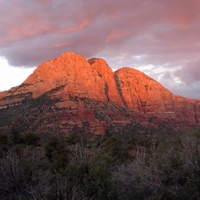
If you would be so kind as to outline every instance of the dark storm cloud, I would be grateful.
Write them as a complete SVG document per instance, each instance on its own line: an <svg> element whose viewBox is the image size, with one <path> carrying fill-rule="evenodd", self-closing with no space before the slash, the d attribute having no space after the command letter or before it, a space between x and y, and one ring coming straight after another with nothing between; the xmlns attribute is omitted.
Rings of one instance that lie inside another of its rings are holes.
<svg viewBox="0 0 200 200"><path fill-rule="evenodd" d="M139 69L145 68L144 72L158 80L174 92L181 85L184 91L184 85L190 84L191 88L195 88L195 94L200 80L198 71L199 65L200 41L199 43L200 27L200 1L196 0L169 0L165 1L155 0L117 0L113 1L109 0L86 0L82 1L78 0L34 0L30 1L18 0L4 1L6 0L0 0L0 17L1 21L0 38L0 56L5 57L12 66L25 66L27 67L36 66L45 61L53 58L67 51L74 51L88 58L102 56L112 68L118 68L123 66L136 67ZM143 66L151 66L149 69Z"/></svg>

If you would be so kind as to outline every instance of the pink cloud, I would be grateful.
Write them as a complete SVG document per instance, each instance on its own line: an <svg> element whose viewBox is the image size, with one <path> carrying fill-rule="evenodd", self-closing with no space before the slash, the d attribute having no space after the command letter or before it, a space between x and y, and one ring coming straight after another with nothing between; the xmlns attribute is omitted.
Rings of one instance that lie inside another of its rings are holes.
<svg viewBox="0 0 200 200"><path fill-rule="evenodd" d="M70 42L62 42L55 44L51 47L54 48L58 48L65 47L71 44Z"/></svg>
<svg viewBox="0 0 200 200"><path fill-rule="evenodd" d="M16 66L25 66L27 67L36 66L45 61L53 58L66 51L74 51L86 57L104 57L111 66L116 69L122 66L136 67L143 70L146 66L154 66L151 73L150 69L143 71L154 75L153 70L168 71L171 76L163 76L162 81L167 87L171 87L168 81L171 78L177 77L184 83L189 83L194 88L194 82L199 80L198 72L200 48L199 38L200 32L199 19L200 21L200 4L199 0L168 0L164 1L154 0L122 0L110 1L106 0L96 1L92 0L82 1L76 0L70 1L36 0L31 1L17 0L13 1L1 1L0 16L2 20L0 32L0 55L6 58L11 65Z"/></svg>
<svg viewBox="0 0 200 200"><path fill-rule="evenodd" d="M125 30L126 31L119 30L121 31L115 32L114 32L110 34L106 37L106 42L105 40L106 43L116 40L116 39L124 37L130 34L130 32Z"/></svg>
<svg viewBox="0 0 200 200"><path fill-rule="evenodd" d="M56 31L56 33L63 34L69 33L70 32L79 31L86 27L89 23L87 19L84 19L80 24L73 26L65 28L61 30Z"/></svg>
<svg viewBox="0 0 200 200"><path fill-rule="evenodd" d="M182 27L184 27L194 22L197 18L199 10L200 3L199 2L195 0L191 1L183 0L176 0L175 2L171 0L165 2L166 9L165 11L166 17L169 23Z"/></svg>
<svg viewBox="0 0 200 200"><path fill-rule="evenodd" d="M40 5L45 4L47 4L53 1L51 0L33 0L36 4Z"/></svg>

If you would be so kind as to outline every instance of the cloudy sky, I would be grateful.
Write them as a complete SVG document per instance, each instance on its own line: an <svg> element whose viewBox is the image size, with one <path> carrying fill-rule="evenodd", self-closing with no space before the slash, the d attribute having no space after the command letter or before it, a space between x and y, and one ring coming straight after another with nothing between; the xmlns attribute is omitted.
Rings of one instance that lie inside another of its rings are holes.
<svg viewBox="0 0 200 200"><path fill-rule="evenodd" d="M31 0L27 1L21 0L0 0L0 18L1 22L0 35L0 90L6 90L21 83L33 71L35 67L45 61L52 59L65 52L72 51L82 55L86 58L96 57L100 57L104 58L113 70L126 66L139 69L159 82L176 94L192 98L200 98L200 0Z"/></svg>

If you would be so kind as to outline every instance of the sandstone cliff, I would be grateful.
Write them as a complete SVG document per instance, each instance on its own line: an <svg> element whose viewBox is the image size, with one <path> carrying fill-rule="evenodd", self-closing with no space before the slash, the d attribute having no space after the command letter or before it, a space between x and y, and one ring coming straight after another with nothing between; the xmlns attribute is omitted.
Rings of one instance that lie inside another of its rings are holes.
<svg viewBox="0 0 200 200"><path fill-rule="evenodd" d="M103 59L93 58L88 60L77 54L70 52L62 55L50 61L41 64L21 85L0 93L0 126L3 131L10 123L21 123L29 118L32 122L26 122L32 130L39 132L45 132L50 127L54 130L60 131L67 134L77 128L81 129L87 132L98 134L103 134L110 128L129 125L139 123L151 127L157 128L164 124L177 130L188 130L200 126L200 100L188 99L175 95L159 83L138 70L130 68L122 68L114 72L112 70Z"/></svg>

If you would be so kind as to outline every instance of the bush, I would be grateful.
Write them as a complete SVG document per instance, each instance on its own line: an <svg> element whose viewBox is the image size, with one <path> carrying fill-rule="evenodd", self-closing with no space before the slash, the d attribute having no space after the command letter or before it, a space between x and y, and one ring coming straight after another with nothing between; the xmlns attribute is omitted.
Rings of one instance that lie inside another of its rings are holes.
<svg viewBox="0 0 200 200"><path fill-rule="evenodd" d="M25 148L21 148L21 150L16 152L12 146L8 151L0 160L0 199L10 199L14 200L21 199L45 199L42 197L46 196L48 200L48 194L50 194L50 187L49 183L50 179L50 175L48 170L46 167L47 165L46 160L42 152L33 151L29 151Z"/></svg>
<svg viewBox="0 0 200 200"><path fill-rule="evenodd" d="M49 160L53 165L56 169L58 169L66 166L68 162L69 156L68 157L69 152L67 148L67 146L63 138L53 137L52 137L49 142L45 145L45 154Z"/></svg>
<svg viewBox="0 0 200 200"><path fill-rule="evenodd" d="M8 139L6 135L4 135L0 134L0 156L4 155L3 154L4 151L5 153L6 149L7 151L9 147L8 143Z"/></svg>
<svg viewBox="0 0 200 200"><path fill-rule="evenodd" d="M97 147L93 151L88 154L88 153L84 146L78 145L76 149L74 150L73 155L76 155L72 157L69 163L61 172L63 178L65 178L66 187L63 188L63 193L69 194L68 198L71 199L72 195L71 191L74 191L74 194L77 194L75 199L82 195L82 198L89 199L117 199L117 194L114 183L112 181L112 173L110 169L111 165L109 160L109 156L104 154L102 149Z"/></svg>
<svg viewBox="0 0 200 200"><path fill-rule="evenodd" d="M24 141L23 140L22 136L18 128L16 127L12 127L9 139L10 140L10 144L13 145L20 144Z"/></svg>
<svg viewBox="0 0 200 200"><path fill-rule="evenodd" d="M39 135L37 135L31 132L30 132L26 134L25 134L22 139L24 144L31 146L35 146L35 147L39 145L40 138Z"/></svg>
<svg viewBox="0 0 200 200"><path fill-rule="evenodd" d="M76 133L73 133L69 135L66 139L67 144L70 145L74 145L81 142L81 140L80 136Z"/></svg>
<svg viewBox="0 0 200 200"><path fill-rule="evenodd" d="M118 188L121 190L123 195L128 199L126 196L125 191L130 191L127 193L131 194L133 199L136 199L136 192L130 193L136 190L133 188L137 188L145 194L144 198L149 199L199 199L200 197L200 155L200 143L198 138L199 136L197 133L197 136L192 135L187 135L174 139L170 141L169 140L159 144L158 146L151 146L151 152L146 151L142 152L138 151L136 156L134 160L126 165L119 166L118 170L115 172L114 179L116 183ZM141 200L143 198L140 196Z"/></svg>
<svg viewBox="0 0 200 200"><path fill-rule="evenodd" d="M129 150L129 146L124 143L119 139L116 138L116 137L109 135L105 135L107 136L104 136L100 143L101 146L104 152L105 153L110 155L113 159L113 161L121 163L125 162L128 159L130 159Z"/></svg>
<svg viewBox="0 0 200 200"><path fill-rule="evenodd" d="M129 200L134 199L138 200L147 199L200 199L200 130L169 140L163 142L159 142L141 138L133 138L126 143L109 134L95 140L88 141L84 140L76 134L72 134L69 138L63 137L51 137L45 145L38 146L40 137L32 133L28 133L23 136L16 130L12 130L10 136L0 135L0 146L2 150L2 154L0 158L0 199L78 199L110 199ZM130 160L129 150L134 147L134 156Z"/></svg>

